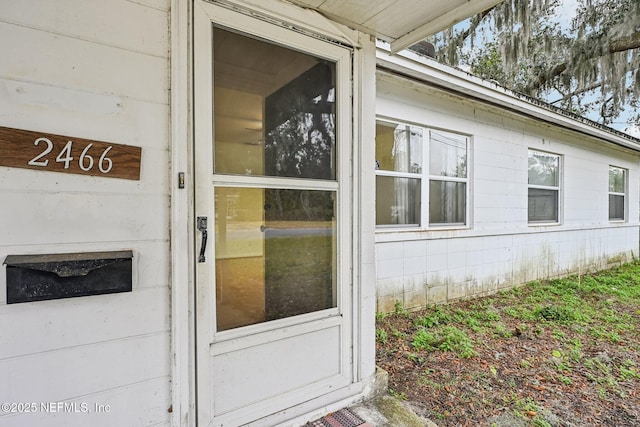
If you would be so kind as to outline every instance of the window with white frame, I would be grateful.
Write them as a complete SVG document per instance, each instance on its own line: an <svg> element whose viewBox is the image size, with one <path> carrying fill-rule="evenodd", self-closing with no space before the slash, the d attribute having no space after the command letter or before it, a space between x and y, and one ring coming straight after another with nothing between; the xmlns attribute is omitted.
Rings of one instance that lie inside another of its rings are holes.
<svg viewBox="0 0 640 427"><path fill-rule="evenodd" d="M559 222L560 201L560 188L561 156L556 154L533 150L528 150L528 221L531 223L555 223Z"/></svg>
<svg viewBox="0 0 640 427"><path fill-rule="evenodd" d="M609 220L618 221L624 221L626 217L625 213L627 181L627 170L619 167L609 166Z"/></svg>
<svg viewBox="0 0 640 427"><path fill-rule="evenodd" d="M467 184L467 162L468 138L456 134L431 130L430 134L429 147L429 225L455 224L462 225L466 224Z"/></svg>
<svg viewBox="0 0 640 427"><path fill-rule="evenodd" d="M431 130L416 126L379 120L376 129L376 222L379 227L409 227L455 225L467 225L467 207L468 179L467 164L469 145L469 137L448 132ZM428 199L428 204L421 203Z"/></svg>
<svg viewBox="0 0 640 427"><path fill-rule="evenodd" d="M423 133L421 128L408 125L378 121L376 128L376 219L378 225L409 226L419 226L421 221L421 204L423 149Z"/></svg>

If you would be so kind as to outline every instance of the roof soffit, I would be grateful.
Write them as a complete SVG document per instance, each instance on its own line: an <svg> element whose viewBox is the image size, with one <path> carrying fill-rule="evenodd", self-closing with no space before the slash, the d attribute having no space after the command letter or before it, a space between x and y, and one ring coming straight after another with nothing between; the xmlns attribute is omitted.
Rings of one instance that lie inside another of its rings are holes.
<svg viewBox="0 0 640 427"><path fill-rule="evenodd" d="M501 0L352 0L289 0L290 2L306 8L313 9L335 21L348 26L373 35L390 43L392 52L397 52L406 48L425 38L469 17L479 13L501 2Z"/></svg>

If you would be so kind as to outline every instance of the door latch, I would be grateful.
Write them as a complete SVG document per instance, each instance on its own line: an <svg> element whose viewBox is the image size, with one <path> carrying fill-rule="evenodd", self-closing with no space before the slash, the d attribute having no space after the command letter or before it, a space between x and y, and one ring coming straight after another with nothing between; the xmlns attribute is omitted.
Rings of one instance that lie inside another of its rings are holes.
<svg viewBox="0 0 640 427"><path fill-rule="evenodd" d="M198 230L202 233L201 247L198 262L201 263L206 262L205 253L207 242L208 234L207 230L208 226L207 224L208 222L207 217L197 217L197 226Z"/></svg>

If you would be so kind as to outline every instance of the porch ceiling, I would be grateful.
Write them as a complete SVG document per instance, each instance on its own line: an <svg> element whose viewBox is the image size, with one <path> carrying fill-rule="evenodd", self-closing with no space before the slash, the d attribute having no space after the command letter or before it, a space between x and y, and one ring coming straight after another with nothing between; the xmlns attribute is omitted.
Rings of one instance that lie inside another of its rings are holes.
<svg viewBox="0 0 640 427"><path fill-rule="evenodd" d="M504 0L288 0L305 8L313 9L336 21L376 36L390 43L392 52L396 52L406 48L425 38L458 22L483 11Z"/></svg>

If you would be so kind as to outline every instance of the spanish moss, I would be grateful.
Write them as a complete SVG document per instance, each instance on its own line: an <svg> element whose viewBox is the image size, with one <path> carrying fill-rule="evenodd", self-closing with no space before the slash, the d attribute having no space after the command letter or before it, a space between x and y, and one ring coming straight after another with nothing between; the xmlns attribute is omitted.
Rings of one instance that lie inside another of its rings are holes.
<svg viewBox="0 0 640 427"><path fill-rule="evenodd" d="M628 125L640 126L638 108L640 93L640 0L578 0L578 7L570 21L562 16L562 0L506 0L494 7L430 39L436 47L436 55L438 60L467 70L481 77L495 81L515 91L531 96L589 118L605 125L619 124L624 119Z"/></svg>

